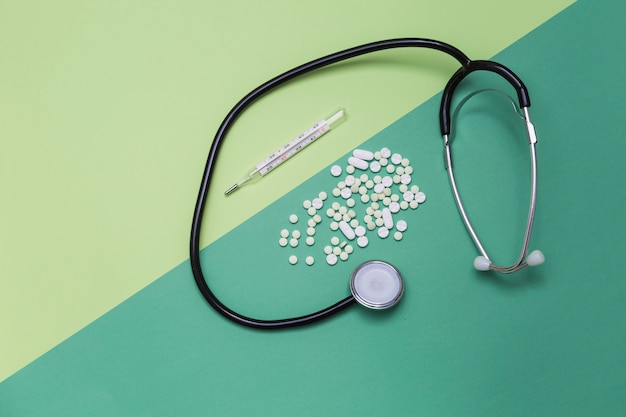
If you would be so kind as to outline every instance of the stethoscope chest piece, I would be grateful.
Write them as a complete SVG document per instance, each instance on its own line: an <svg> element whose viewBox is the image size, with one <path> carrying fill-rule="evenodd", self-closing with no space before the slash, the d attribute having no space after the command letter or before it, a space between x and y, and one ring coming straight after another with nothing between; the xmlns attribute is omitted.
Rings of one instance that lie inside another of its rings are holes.
<svg viewBox="0 0 626 417"><path fill-rule="evenodd" d="M350 279L350 289L356 301L368 308L375 309L385 309L394 306L401 299L404 289L403 278L398 270L390 264L382 261L372 260L360 264L353 272Z"/></svg>

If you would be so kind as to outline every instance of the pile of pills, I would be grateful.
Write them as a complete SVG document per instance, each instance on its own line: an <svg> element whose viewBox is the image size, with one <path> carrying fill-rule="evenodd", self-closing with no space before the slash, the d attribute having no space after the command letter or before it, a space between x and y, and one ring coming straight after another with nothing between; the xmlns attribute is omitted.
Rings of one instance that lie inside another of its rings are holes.
<svg viewBox="0 0 626 417"><path fill-rule="evenodd" d="M412 180L413 169L409 160L398 153L393 153L385 147L375 152L357 148L348 159L346 166L333 165L330 170L331 176L338 180L329 195L326 191L322 191L312 199L303 200L302 207L308 216L304 240L313 253L305 257L305 263L310 266L315 263L315 252L312 247L316 244L316 228L327 219L329 228L333 235L319 253L324 256L327 264L333 266L339 261L346 261L355 249L354 244L360 248L366 247L372 235L384 240L390 236L397 241L401 240L408 227L406 220L396 218L398 213L410 209L417 209L420 204L425 202L426 196ZM299 228L290 230L285 228L280 231L279 245L286 248L294 248L298 246L303 235ZM290 214L289 221L293 226L297 225L300 221L298 214ZM288 259L290 264L294 265L298 263L298 257L292 253Z"/></svg>

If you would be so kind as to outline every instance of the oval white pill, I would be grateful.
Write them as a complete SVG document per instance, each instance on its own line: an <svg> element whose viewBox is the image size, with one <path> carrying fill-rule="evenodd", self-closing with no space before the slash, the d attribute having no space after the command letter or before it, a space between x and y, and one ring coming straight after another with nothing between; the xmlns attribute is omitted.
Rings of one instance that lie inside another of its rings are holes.
<svg viewBox="0 0 626 417"><path fill-rule="evenodd" d="M386 207L382 209L382 216L384 224L387 229L392 229L394 224L392 214L389 208Z"/></svg>
<svg viewBox="0 0 626 417"><path fill-rule="evenodd" d="M368 169L369 165L367 161L365 161L362 159L354 157L350 157L348 160L348 165L352 166L361 170L365 170Z"/></svg>
<svg viewBox="0 0 626 417"><path fill-rule="evenodd" d="M373 152L361 149L355 149L353 152L353 156L360 159L369 161L370 160L374 159L374 154Z"/></svg>
<svg viewBox="0 0 626 417"><path fill-rule="evenodd" d="M369 242L367 237L365 236L360 236L357 240L357 245L362 248L367 246Z"/></svg>
<svg viewBox="0 0 626 417"><path fill-rule="evenodd" d="M351 226L347 223L345 221L341 221L340 223L339 221L339 228L344 235L348 240L353 240L355 237L355 233Z"/></svg>
<svg viewBox="0 0 626 417"><path fill-rule="evenodd" d="M400 220L398 221L397 221L395 226L398 231L403 232L407 230L408 226L407 222L404 220Z"/></svg>
<svg viewBox="0 0 626 417"><path fill-rule="evenodd" d="M389 230L388 229L384 227L380 227L377 232L378 236L382 239L383 239L387 238L389 234Z"/></svg>
<svg viewBox="0 0 626 417"><path fill-rule="evenodd" d="M326 262L331 266L336 264L337 262L337 257L335 254L331 253L332 254L328 254L326 258Z"/></svg>
<svg viewBox="0 0 626 417"><path fill-rule="evenodd" d="M338 165L333 165L330 170L332 176L338 177L342 172L342 168Z"/></svg>

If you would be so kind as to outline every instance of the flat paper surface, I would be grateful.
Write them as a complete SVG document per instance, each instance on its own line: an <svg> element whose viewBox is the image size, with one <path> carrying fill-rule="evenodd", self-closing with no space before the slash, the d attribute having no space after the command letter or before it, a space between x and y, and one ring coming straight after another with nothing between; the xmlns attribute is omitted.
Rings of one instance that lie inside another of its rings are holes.
<svg viewBox="0 0 626 417"><path fill-rule="evenodd" d="M617 49L599 48L607 38L623 46L622 23L623 5L580 1L492 58L514 69L528 85L532 101L531 114L538 131L539 183L538 207L531 247L545 251L546 264L511 276L474 272L471 265L476 253L456 211L444 169L437 120L439 94L358 146L373 150L385 145L409 158L415 169L414 179L429 199L415 211L404 212L409 226L402 241L372 239L367 249L356 249L350 259L331 268L319 258L313 266L289 265L287 258L292 250L276 244L282 227L292 228L286 218L298 210L303 223L302 201L329 187L328 165L346 158L339 154L318 173L204 249L203 263L211 288L233 309L262 319L309 313L347 296L349 274L363 259L384 258L404 273L406 288L402 301L390 311L374 312L355 306L333 318L313 326L277 332L263 332L236 326L213 311L196 290L187 261L182 263L126 301L0 384L0 415L76 415L328 415L615 416L623 414L626 381L624 307L626 299L623 208L626 202L622 183L623 139L621 70L626 62ZM482 94L469 101L459 115L454 145L456 173L468 210L493 258L511 262L518 252L528 204L528 147L511 111ZM491 86L508 88L488 75L468 78L464 91ZM218 214L209 210L205 227L221 222ZM302 242L293 251L302 257L309 251ZM322 140L336 138L346 123Z"/></svg>

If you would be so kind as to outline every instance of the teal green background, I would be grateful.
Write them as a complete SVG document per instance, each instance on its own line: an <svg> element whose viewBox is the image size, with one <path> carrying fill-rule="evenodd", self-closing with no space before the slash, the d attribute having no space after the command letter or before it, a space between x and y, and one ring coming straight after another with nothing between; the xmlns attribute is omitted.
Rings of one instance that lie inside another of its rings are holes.
<svg viewBox="0 0 626 417"><path fill-rule="evenodd" d="M455 209L442 162L442 148L437 125L438 95L367 141L363 147L391 146L410 157L429 200L416 211L407 213L410 227L403 242L377 241L333 269L319 262L312 267L287 265L284 249L261 237L276 235L296 206L328 181L326 169L206 248L202 259L211 284L224 302L245 314L266 318L305 313L347 295L347 276L360 260L381 256L395 264L405 275L407 291L400 305L383 313L356 308L314 326L278 332L263 332L235 326L212 311L197 292L186 261L143 290L0 384L0 415L129 415L335 415L550 416L623 415L626 379L624 308L626 300L624 245L623 136L623 84L620 76L626 60L617 45L624 45L621 3L580 1L494 57L519 73L529 87L533 103L531 113L538 130L540 175L537 220L532 244L546 253L546 265L510 276L473 272L471 262L476 253ZM489 250L504 262L516 254L527 205L528 155L519 131L513 131L510 114L497 107L491 117L492 101L480 98L467 104L460 116L454 152L457 175L470 212ZM470 78L464 91L492 84L489 75ZM219 214L209 215L205 226L219 221Z"/></svg>

